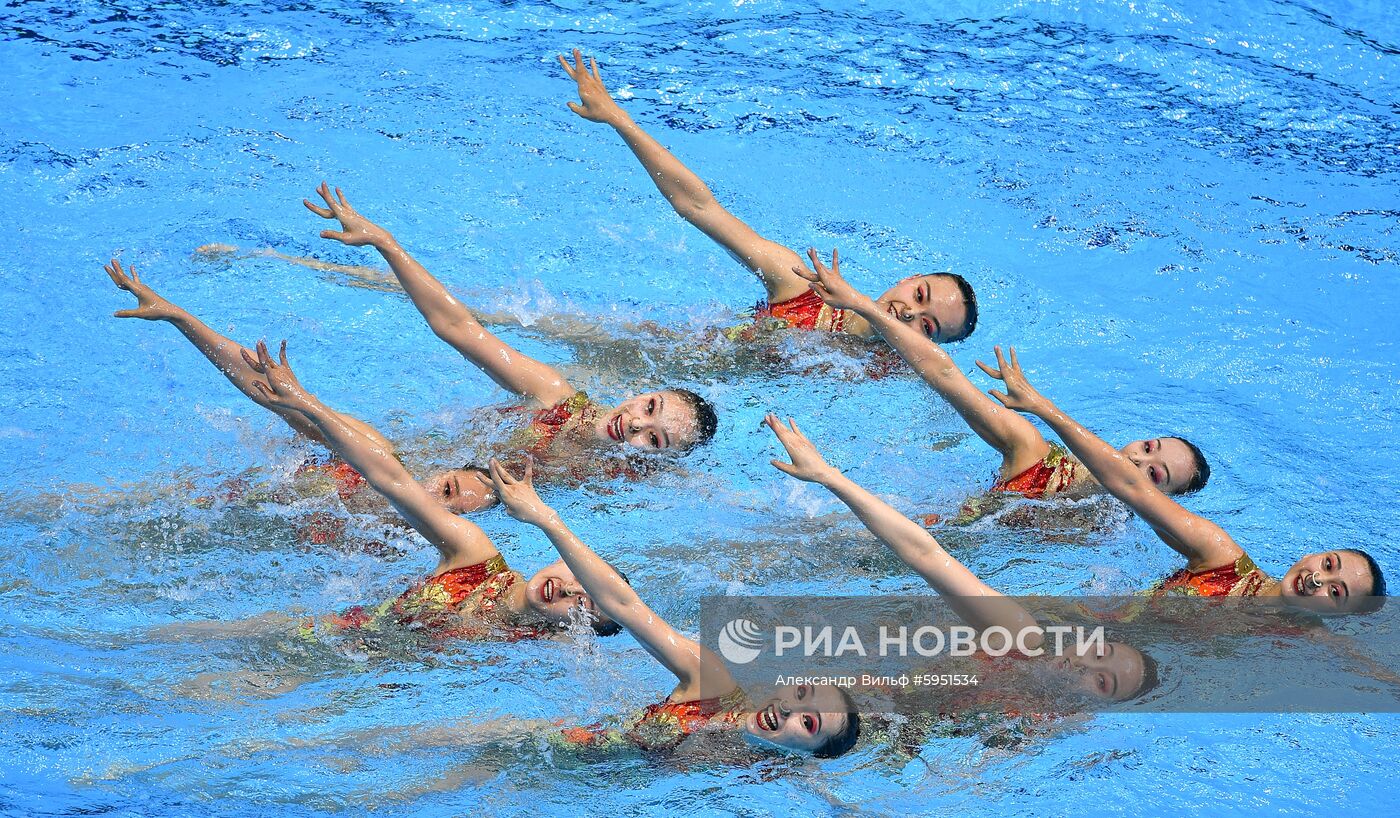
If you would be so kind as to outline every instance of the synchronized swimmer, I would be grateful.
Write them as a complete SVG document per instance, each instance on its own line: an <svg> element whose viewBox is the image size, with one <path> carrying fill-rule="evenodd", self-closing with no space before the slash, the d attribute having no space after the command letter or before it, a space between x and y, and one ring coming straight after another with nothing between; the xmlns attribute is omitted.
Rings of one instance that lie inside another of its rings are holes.
<svg viewBox="0 0 1400 818"><path fill-rule="evenodd" d="M114 260L104 268L112 282L139 302L115 316L172 323L242 393L330 451L335 459L315 466L334 478L346 507L376 495L438 552L436 567L396 598L319 619L311 628L351 634L407 629L442 639L515 641L551 637L583 623L602 636L626 630L677 679L668 696L612 728L600 725L551 730L552 740L576 749L624 748L676 753L698 735L754 738L767 745L831 759L857 746L863 720L853 692L833 684L778 685L766 700L752 701L720 657L655 614L619 570L582 542L535 490L535 481L571 484L647 474L619 453L685 454L713 439L719 426L714 406L691 390L672 388L636 395L612 407L596 402L552 366L518 352L493 333L402 247L392 233L355 211L340 190L323 182L305 208L339 227L320 232L326 240L376 249L435 335L518 399L519 428L492 458L414 479L388 440L367 423L329 407L301 385L287 361L285 340L275 358L262 341L250 350L214 331ZM595 62L577 51L558 58L580 99L567 107L584 119L613 127L673 209L759 277L767 295L754 316L789 327L884 341L1002 457L997 478L985 496L968 501L956 521L971 521L1015 496L1039 500L1107 493L1127 506L1187 563L1149 589L1148 595L1276 597L1311 614L1364 614L1382 606L1387 591L1380 567L1366 551L1349 547L1305 555L1277 579L1271 579L1221 526L1187 510L1175 499L1204 487L1211 471L1202 452L1182 437L1166 435L1112 448L1032 387L1013 348L994 347L996 365L976 364L1002 387L985 394L941 346L968 337L978 322L977 298L965 278L947 272L905 278L876 299L860 293L843 278L835 250L829 267L809 249L810 268L794 250L767 239L720 205L706 184L644 130L610 96ZM796 424L769 414L765 421L788 456L772 465L793 478L822 486L843 502L887 548L938 593L967 625L978 631L1025 629L1036 621L1027 608L986 583L945 550L933 534L830 466ZM1029 654L1012 658L1047 670L1091 697L1116 702L1139 700L1159 683L1156 661L1130 644L1110 641L1103 649L1040 662ZM528 578L512 570L481 527L462 516L500 503L511 518L543 532L561 558ZM1049 441L1023 414L1040 419L1060 440Z"/></svg>

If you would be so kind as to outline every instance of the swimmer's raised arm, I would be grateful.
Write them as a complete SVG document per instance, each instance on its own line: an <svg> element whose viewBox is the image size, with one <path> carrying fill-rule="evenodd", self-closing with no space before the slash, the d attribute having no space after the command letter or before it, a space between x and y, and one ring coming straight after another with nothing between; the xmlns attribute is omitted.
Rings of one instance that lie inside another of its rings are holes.
<svg viewBox="0 0 1400 818"><path fill-rule="evenodd" d="M833 249L830 269L822 262L815 249L808 249L808 255L813 268L795 267L793 272L808 281L811 289L833 308L851 310L866 320L909 364L928 384L954 408L976 434L1004 456L1000 476L1007 478L1018 474L1043 459L1050 449L1043 435L1025 418L1000 406L978 388L934 339L942 336L943 329L926 316L920 323L904 322L848 283L840 273L838 252ZM921 287L913 296L916 301L928 297Z"/></svg>
<svg viewBox="0 0 1400 818"><path fill-rule="evenodd" d="M328 446L362 475L419 533L439 550L440 560L435 573L476 564L496 556L499 552L479 526L452 513L420 485L387 447L317 399L302 387L287 363L284 340L277 360L272 359L264 342L258 342L256 358L244 351L245 363L261 376L252 383L269 403L281 409L300 414L316 426Z"/></svg>
<svg viewBox="0 0 1400 818"><path fill-rule="evenodd" d="M630 632L645 648L677 677L678 684L672 696L678 700L699 697L703 662L707 684L720 681L725 693L735 685L722 683L728 676L720 660L694 640L682 635L650 609L611 565L600 557L568 528L556 512L539 498L532 485L532 466L528 463L523 477L517 478L493 458L488 465L498 495L510 516L540 529L549 539L600 612Z"/></svg>
<svg viewBox="0 0 1400 818"><path fill-rule="evenodd" d="M293 430L317 442L324 442L319 430L302 415L273 406L252 384L258 375L247 364L242 356L246 348L214 331L193 315L162 297L140 279L134 267L124 271L119 261L113 260L103 267L117 287L137 296L138 308L116 311L115 317L162 321L172 324L238 389L256 403L283 418ZM391 445L372 429L353 418L346 416L347 421L361 426L366 433L378 438L383 446Z"/></svg>
<svg viewBox="0 0 1400 818"><path fill-rule="evenodd" d="M807 288L805 283L790 270L802 261L796 252L763 237L720 205L706 184L652 137L642 130L612 98L602 82L594 59L585 67L581 53L574 49L574 66L561 54L558 59L569 77L576 82L580 103L568 103L571 110L584 119L609 125L616 130L648 173L651 180L677 213L724 248L747 268L759 275L765 286L769 302L776 303L801 295Z"/></svg>
<svg viewBox="0 0 1400 818"><path fill-rule="evenodd" d="M320 236L352 246L371 246L380 252L420 313L425 317L432 331L504 388L549 406L573 395L576 391L557 369L518 352L482 326L475 316L401 246L388 231L356 212L337 187L333 193L324 181L317 191L327 205L323 208L304 199L304 206L323 218L339 220L341 231L324 230Z"/></svg>
<svg viewBox="0 0 1400 818"><path fill-rule="evenodd" d="M1245 553L1220 526L1187 510L1155 486L1127 457L1060 410L1029 383L1021 368L1014 347L1004 356L999 346L994 348L997 361L996 369L978 360L977 365L990 376L1004 382L1006 393L993 390L989 393L1007 407L1039 417L1052 429L1109 493L1126 504L1152 527L1163 541L1188 559L1188 570L1198 571L1232 562Z"/></svg>
<svg viewBox="0 0 1400 818"><path fill-rule="evenodd" d="M772 465L789 476L823 486L849 507L873 534L942 596L962 619L979 630L1000 625L1015 632L1036 622L1030 613L1017 603L989 586L948 553L928 531L829 465L791 419L786 425L770 413L765 420L784 448L791 462L771 460Z"/></svg>

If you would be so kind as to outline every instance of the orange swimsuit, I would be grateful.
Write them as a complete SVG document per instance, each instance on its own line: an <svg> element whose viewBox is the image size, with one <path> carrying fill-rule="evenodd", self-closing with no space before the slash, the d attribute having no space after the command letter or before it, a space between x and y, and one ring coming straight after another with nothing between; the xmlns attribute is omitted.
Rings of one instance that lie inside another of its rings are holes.
<svg viewBox="0 0 1400 818"><path fill-rule="evenodd" d="M1056 443L1050 443L1050 450L1043 459L1011 478L998 479L989 491L1016 493L1030 499L1043 499L1067 490L1088 475L1088 470L1062 446Z"/></svg>
<svg viewBox="0 0 1400 818"><path fill-rule="evenodd" d="M337 494L343 502L367 485L365 478L348 463L338 458L319 460L313 458L306 461L296 470L295 476L314 475L322 475L331 479L334 483Z"/></svg>
<svg viewBox="0 0 1400 818"><path fill-rule="evenodd" d="M809 330L821 330L836 333L843 332L846 322L847 310L830 308L812 289L797 296L775 303L761 302L754 307L754 315L755 319L770 318L779 319L794 328Z"/></svg>
<svg viewBox="0 0 1400 818"><path fill-rule="evenodd" d="M666 701L651 705L629 719L623 729L611 729L598 724L587 727L565 728L561 733L564 743L574 747L603 748L631 745L649 752L664 752L673 750L692 734L713 725L727 728L742 724L748 708L747 698L739 687L724 696L683 702Z"/></svg>
<svg viewBox="0 0 1400 818"><path fill-rule="evenodd" d="M585 422L598 411L595 403L581 390L568 398L550 407L534 410L530 423L512 435L509 442L510 447L539 457L546 454L557 437L577 415L584 417ZM501 411L510 414L526 411L526 407L509 407Z"/></svg>
<svg viewBox="0 0 1400 818"><path fill-rule="evenodd" d="M342 614L323 618L323 622L342 630L373 628L384 622L391 622L401 627L428 632L436 638L488 639L501 638L510 641L540 637L548 631L537 628L512 628L507 625L507 612L501 608L500 602L519 577L509 570L503 557L498 554L483 562L455 569L424 579L397 597L372 608L356 605Z"/></svg>
<svg viewBox="0 0 1400 818"><path fill-rule="evenodd" d="M1029 499L1037 500L1045 499L1066 491L1081 483L1090 476L1089 470L1060 444L1051 442L1049 451L1044 458L1021 472L1009 478L999 478L985 495L969 499L964 505L954 523L965 524L975 521L999 507L995 493L1018 494Z"/></svg>
<svg viewBox="0 0 1400 818"><path fill-rule="evenodd" d="M587 426L596 418L600 406L580 390L572 396L550 407L534 410L529 424L512 435L506 445L511 454L500 459L508 468L518 471L524 468L524 460L519 454L530 454L535 460L536 478L543 481L561 480L568 484L580 485L593 479L611 480L621 476L634 481L646 475L644 469L620 459L583 455L569 459L560 470L548 471L554 454L551 450L559 435L572 425L571 433ZM513 414L529 411L524 406L502 408L502 413ZM486 468L474 467L485 473Z"/></svg>
<svg viewBox="0 0 1400 818"><path fill-rule="evenodd" d="M1184 567L1164 579L1150 590L1151 596L1163 596L1169 594L1206 597L1243 596L1256 596L1271 579L1246 555L1241 555L1235 562L1195 573Z"/></svg>

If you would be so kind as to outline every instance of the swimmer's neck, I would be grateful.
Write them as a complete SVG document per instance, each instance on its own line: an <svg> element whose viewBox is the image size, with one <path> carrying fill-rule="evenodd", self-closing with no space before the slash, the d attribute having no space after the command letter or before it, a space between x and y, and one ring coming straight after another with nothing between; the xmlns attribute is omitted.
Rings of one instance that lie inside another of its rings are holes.
<svg viewBox="0 0 1400 818"><path fill-rule="evenodd" d="M509 613L514 620L520 618L529 612L529 606L526 600L526 592L529 580L523 575L518 572L513 572L518 579L510 584L506 594L502 599L503 606Z"/></svg>
<svg viewBox="0 0 1400 818"><path fill-rule="evenodd" d="M872 325L864 318L849 309L846 313L843 333L864 340L873 342L877 341L884 342L878 334Z"/></svg>

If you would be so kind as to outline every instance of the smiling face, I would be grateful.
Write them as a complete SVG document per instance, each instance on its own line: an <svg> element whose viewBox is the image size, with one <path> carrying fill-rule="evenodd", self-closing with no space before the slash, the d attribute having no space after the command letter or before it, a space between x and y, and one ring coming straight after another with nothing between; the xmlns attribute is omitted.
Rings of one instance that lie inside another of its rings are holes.
<svg viewBox="0 0 1400 818"><path fill-rule="evenodd" d="M1189 447L1180 439L1173 437L1162 437L1156 439L1135 441L1122 448L1119 452L1127 458L1160 490L1169 495L1183 493L1191 483L1196 474L1198 468L1195 456Z"/></svg>
<svg viewBox="0 0 1400 818"><path fill-rule="evenodd" d="M833 685L796 685L778 688L773 696L750 714L745 724L746 731L752 735L787 748L810 752L818 749L847 728L849 713L849 703L839 688Z"/></svg>
<svg viewBox="0 0 1400 818"><path fill-rule="evenodd" d="M423 481L423 487L446 508L454 513L463 514L480 510L489 506L495 502L494 489L488 476L481 469L465 468L437 472Z"/></svg>
<svg viewBox="0 0 1400 818"><path fill-rule="evenodd" d="M595 630L611 621L595 609L593 602L565 563L561 559L541 569L529 579L524 592L524 601L529 608L553 624L563 626L570 622L575 608L580 608L590 614Z"/></svg>
<svg viewBox="0 0 1400 818"><path fill-rule="evenodd" d="M1148 674L1148 662L1142 653L1135 648L1123 642L1104 642L1102 649L1089 651L1082 655L1071 654L1059 657L1054 660L1062 670L1077 677L1079 686L1091 696L1112 701L1123 701L1137 697L1143 686Z"/></svg>
<svg viewBox="0 0 1400 818"><path fill-rule="evenodd" d="M1319 613L1350 613L1366 606L1375 590L1376 580L1367 561L1358 553L1348 550L1336 550L1306 555L1287 571L1280 581L1280 593L1289 602Z"/></svg>
<svg viewBox="0 0 1400 818"><path fill-rule="evenodd" d="M593 428L594 435L600 440L619 445L628 445L652 451L683 450L696 443L699 434L696 413L690 402L674 391L660 391L636 396L600 416Z"/></svg>
<svg viewBox="0 0 1400 818"><path fill-rule="evenodd" d="M880 296L876 303L900 320L917 328L927 337L939 342L947 342L964 337L969 311L964 294L953 277L948 275L933 274L911 277L903 280Z"/></svg>

